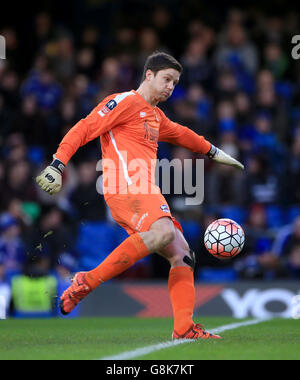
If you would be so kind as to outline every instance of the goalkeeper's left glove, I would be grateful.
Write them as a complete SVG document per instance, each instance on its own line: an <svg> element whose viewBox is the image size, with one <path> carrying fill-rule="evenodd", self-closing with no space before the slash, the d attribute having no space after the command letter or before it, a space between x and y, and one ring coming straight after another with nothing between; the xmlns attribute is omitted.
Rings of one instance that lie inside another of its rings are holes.
<svg viewBox="0 0 300 380"><path fill-rule="evenodd" d="M65 165L59 160L55 158L54 158L53 162L47 167L43 170L41 174L36 178L36 181L41 188L43 190L47 192L51 195L53 195L57 193L61 190L62 184L62 174L65 168Z"/></svg>
<svg viewBox="0 0 300 380"><path fill-rule="evenodd" d="M219 163L227 165L232 166L239 169L244 170L244 165L220 149L216 147L213 145L211 145L211 149L210 150L207 154L208 157L213 160Z"/></svg>

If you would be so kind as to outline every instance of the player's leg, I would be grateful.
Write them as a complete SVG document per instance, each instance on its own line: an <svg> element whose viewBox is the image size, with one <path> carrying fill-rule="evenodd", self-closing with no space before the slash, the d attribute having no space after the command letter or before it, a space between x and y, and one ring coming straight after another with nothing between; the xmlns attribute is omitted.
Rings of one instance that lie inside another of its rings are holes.
<svg viewBox="0 0 300 380"><path fill-rule="evenodd" d="M184 333L192 326L193 322L192 318L195 300L194 275L194 258L189 246L182 233L179 229L176 228L175 239L163 249L157 252L162 256L169 261L171 266L169 274L168 287L173 310L174 320L174 330L180 334Z"/></svg>
<svg viewBox="0 0 300 380"><path fill-rule="evenodd" d="M112 252L108 256L101 264L94 269L88 272L80 272L75 275L72 285L64 292L61 298L60 307L63 314L69 314L79 302L102 283L107 281L117 276L135 264L139 260L148 255L162 249L174 239L175 235L175 229L171 219L167 217L163 217L153 223L149 231L140 233L135 233L130 236L124 241Z"/></svg>
<svg viewBox="0 0 300 380"><path fill-rule="evenodd" d="M171 243L171 242L175 237L175 228L170 218L165 217L155 221L148 232L135 233L130 236L113 251L106 258L99 266L86 274L86 279L93 289L102 283L111 279L122 273L133 265L139 260L152 253L156 252Z"/></svg>
<svg viewBox="0 0 300 380"><path fill-rule="evenodd" d="M194 270L195 260L194 254L190 248L188 243L185 238L182 232L178 228L174 228L175 230L175 235L173 240L161 250L158 250L157 253L164 257L164 258L168 260L171 266L171 269L179 266L183 266ZM170 222L174 225L172 221Z"/></svg>
<svg viewBox="0 0 300 380"><path fill-rule="evenodd" d="M172 221L170 217L162 217L152 223L148 231L139 233L143 241L148 248L149 252L153 253L154 252L158 252L167 246L175 239L176 235L176 230Z"/></svg>
<svg viewBox="0 0 300 380"><path fill-rule="evenodd" d="M181 231L176 227L175 237L173 241L158 253L170 262L171 268L169 274L168 287L173 310L174 324L173 338L188 338L192 339L205 338L219 338L218 336L205 332L201 326L195 324L192 318L193 316L195 300L194 273L195 259L195 255L189 246Z"/></svg>

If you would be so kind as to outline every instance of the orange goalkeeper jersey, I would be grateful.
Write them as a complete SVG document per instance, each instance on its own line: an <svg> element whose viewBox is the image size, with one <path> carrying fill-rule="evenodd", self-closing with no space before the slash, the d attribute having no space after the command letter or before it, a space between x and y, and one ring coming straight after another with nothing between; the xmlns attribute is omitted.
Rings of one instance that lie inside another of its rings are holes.
<svg viewBox="0 0 300 380"><path fill-rule="evenodd" d="M110 95L97 105L87 117L79 121L65 136L61 142L55 156L66 165L71 158L79 148L94 139L100 137L102 152L103 182L104 194L106 198L127 190L142 180L145 184L150 183L155 187L154 169L156 164L158 141L167 142L184 147L194 152L205 154L210 150L211 145L204 137L197 134L188 128L172 121L157 107L151 106L137 91L132 91Z"/></svg>

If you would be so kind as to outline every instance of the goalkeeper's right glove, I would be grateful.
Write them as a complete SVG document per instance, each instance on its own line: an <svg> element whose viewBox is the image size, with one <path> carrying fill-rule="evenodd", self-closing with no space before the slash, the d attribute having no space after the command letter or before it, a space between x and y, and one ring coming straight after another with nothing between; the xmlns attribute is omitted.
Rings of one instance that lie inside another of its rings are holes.
<svg viewBox="0 0 300 380"><path fill-rule="evenodd" d="M227 165L232 166L239 169L244 170L244 165L226 153L222 150L218 148L213 145L211 145L211 149L210 150L207 154L208 157L213 160L219 163Z"/></svg>
<svg viewBox="0 0 300 380"><path fill-rule="evenodd" d="M55 158L54 157L54 161L42 171L42 172L36 179L36 181L41 188L43 190L47 192L51 195L53 195L57 193L61 190L62 184L62 174L65 168L65 166L62 162Z"/></svg>

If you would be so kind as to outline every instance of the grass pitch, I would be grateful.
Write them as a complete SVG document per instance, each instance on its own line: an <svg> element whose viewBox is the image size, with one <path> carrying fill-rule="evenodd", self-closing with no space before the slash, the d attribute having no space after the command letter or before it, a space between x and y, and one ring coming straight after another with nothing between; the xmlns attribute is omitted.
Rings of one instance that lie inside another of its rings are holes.
<svg viewBox="0 0 300 380"><path fill-rule="evenodd" d="M53 319L23 320L11 319L0 321L0 360L86 360L99 359L144 347L171 340L172 320L165 318L154 319L144 318L82 318L78 319ZM225 331L221 335L223 340L204 340L189 342L157 351L133 359L158 360L277 360L300 360L300 320L272 319L258 324ZM201 319L207 330L240 321L230 318L205 317Z"/></svg>

